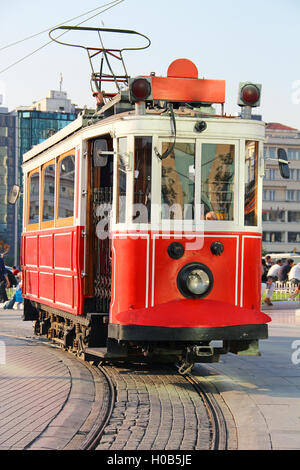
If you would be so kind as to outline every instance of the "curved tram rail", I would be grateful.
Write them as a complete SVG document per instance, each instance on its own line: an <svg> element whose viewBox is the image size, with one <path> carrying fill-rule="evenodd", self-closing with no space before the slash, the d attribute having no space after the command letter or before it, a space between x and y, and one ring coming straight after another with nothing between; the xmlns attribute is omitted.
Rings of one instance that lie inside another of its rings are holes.
<svg viewBox="0 0 300 470"><path fill-rule="evenodd" d="M84 441L80 444L80 450L93 450L96 446L104 431L111 417L113 410L115 402L115 390L114 385L112 381L109 376L103 368L93 366L93 371L98 375L102 374L107 384L108 390L108 394L105 400L105 403L102 409L101 418L99 415L99 422L96 420L91 430Z"/></svg>
<svg viewBox="0 0 300 470"><path fill-rule="evenodd" d="M183 376L169 367L139 366L134 368L129 365L95 367L98 374L103 373L109 384L110 395L107 401L107 411L104 417L100 422L96 422L86 439L81 445L80 450L226 450L228 446L228 425L221 407L205 384L200 384L198 379L191 374Z"/></svg>
<svg viewBox="0 0 300 470"><path fill-rule="evenodd" d="M211 428L210 450L227 450L228 446L228 430L225 417L221 408L214 396L210 391L206 390L200 383L193 375L189 373L185 377L195 388L198 392L202 399L207 411L209 417Z"/></svg>

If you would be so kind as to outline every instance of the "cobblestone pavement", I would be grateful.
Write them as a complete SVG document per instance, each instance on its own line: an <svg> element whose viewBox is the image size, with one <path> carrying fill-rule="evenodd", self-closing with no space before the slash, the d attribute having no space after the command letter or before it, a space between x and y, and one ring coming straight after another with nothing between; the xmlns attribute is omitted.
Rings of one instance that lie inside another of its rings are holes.
<svg viewBox="0 0 300 470"><path fill-rule="evenodd" d="M32 340L31 324L20 322L21 312L0 310L0 390L1 394L0 415L0 449L61 449L76 448L86 429L85 424L91 417L95 403L94 383L90 370L78 361L56 349L52 349ZM204 376L219 391L221 399L226 403L237 430L237 448L241 450L300 449L300 309L295 307L287 309L283 303L265 311L273 318L269 330L269 339L260 342L262 357L241 357L230 354L223 356L218 364L195 366L195 373ZM156 382L154 373L141 369L133 379L124 366L118 386L116 407L98 449L120 450L143 449L181 449L188 450L196 447L205 436L206 418L200 408L192 406L193 398L187 391L187 384L180 381L185 379L177 377L175 383L169 373L161 377L161 384ZM192 429L196 422L201 424L203 430L197 438ZM6 356L3 362L3 350ZM166 383L170 384L167 390Z"/></svg>
<svg viewBox="0 0 300 470"><path fill-rule="evenodd" d="M211 429L205 405L197 392L190 383L169 368L156 367L143 364L132 367L109 367L109 371L116 388L116 401L112 417L98 446L97 450L208 450L210 446L210 435Z"/></svg>
<svg viewBox="0 0 300 470"><path fill-rule="evenodd" d="M0 311L0 392L1 396L0 409L0 450L17 449L53 449L76 448L88 430L86 423L91 421L90 427L93 423L93 415L95 408L95 384L93 375L89 368L71 356L55 347L51 348L31 339L31 325L20 321L21 313L14 310ZM18 339L12 335L19 335Z"/></svg>

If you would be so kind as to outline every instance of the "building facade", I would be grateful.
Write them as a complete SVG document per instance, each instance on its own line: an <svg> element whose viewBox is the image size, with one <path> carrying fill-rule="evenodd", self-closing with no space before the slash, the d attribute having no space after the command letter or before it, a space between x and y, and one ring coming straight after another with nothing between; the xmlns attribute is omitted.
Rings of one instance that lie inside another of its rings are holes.
<svg viewBox="0 0 300 470"><path fill-rule="evenodd" d="M296 129L277 123L270 123L266 125L266 142L264 147L265 167L265 172L263 188L263 250L268 253L276 253L295 252L300 253L300 131ZM290 169L290 179L284 179L280 176L277 162L270 159L277 159L277 148L284 148L287 153Z"/></svg>
<svg viewBox="0 0 300 470"><path fill-rule="evenodd" d="M10 249L4 259L8 265L19 264L20 242L20 237L22 229L22 193L16 205L8 204L8 195L11 188L14 184L22 185L22 159L24 153L73 121L81 110L76 108L67 97L67 93L62 91L55 91L51 90L45 98L27 107L21 107L9 113L8 108L1 106L0 98L0 253L4 251L4 245L9 245Z"/></svg>
<svg viewBox="0 0 300 470"><path fill-rule="evenodd" d="M11 257L15 243L15 208L8 203L8 194L10 189L15 182L17 169L15 156L16 154L16 116L8 112L8 109L4 107L0 107L0 252L4 252L4 245L9 245L11 248L7 255Z"/></svg>

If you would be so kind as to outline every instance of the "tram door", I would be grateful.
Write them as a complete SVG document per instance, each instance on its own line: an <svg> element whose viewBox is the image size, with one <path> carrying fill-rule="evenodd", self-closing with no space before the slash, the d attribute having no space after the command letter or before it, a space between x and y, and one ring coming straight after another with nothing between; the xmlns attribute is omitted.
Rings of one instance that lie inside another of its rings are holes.
<svg viewBox="0 0 300 470"><path fill-rule="evenodd" d="M93 298L93 312L109 313L111 293L111 240L109 230L109 218L112 207L113 191L113 160L112 153L104 153L113 151L113 144L111 136L107 135L90 142L90 156L91 208L91 224L90 269L93 274L92 284Z"/></svg>

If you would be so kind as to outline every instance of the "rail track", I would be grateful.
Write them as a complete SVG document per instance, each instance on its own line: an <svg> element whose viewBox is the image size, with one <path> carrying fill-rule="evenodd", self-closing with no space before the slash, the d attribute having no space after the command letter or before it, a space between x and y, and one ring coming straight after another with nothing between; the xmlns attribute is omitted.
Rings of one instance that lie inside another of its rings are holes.
<svg viewBox="0 0 300 470"><path fill-rule="evenodd" d="M236 449L236 440L231 438L236 432L230 412L206 376L207 371L203 365L200 369L200 377L189 374L183 376L178 373L177 369L166 366L143 364L124 364L93 366L77 358L77 360L90 369L95 385L95 399L91 415L78 431L76 438L69 448L79 448L83 450L101 449L112 450L212 450ZM23 338L34 344L39 343L46 347L54 346L51 341ZM64 354L71 355L66 351L60 351Z"/></svg>
<svg viewBox="0 0 300 470"><path fill-rule="evenodd" d="M96 422L80 448L82 450L90 450L94 449L105 450L224 450L230 447L228 443L229 431L232 432L232 422L229 426L225 416L229 414L227 409L224 416L223 408L215 397L214 391L209 389L209 385L191 374L184 376L180 375L175 369L144 364L93 367L97 374L103 374L108 384L109 396L106 402L106 411L102 415L102 419Z"/></svg>

